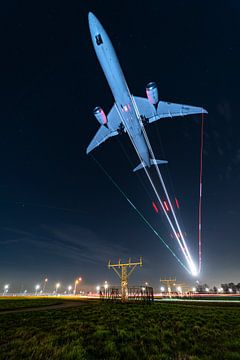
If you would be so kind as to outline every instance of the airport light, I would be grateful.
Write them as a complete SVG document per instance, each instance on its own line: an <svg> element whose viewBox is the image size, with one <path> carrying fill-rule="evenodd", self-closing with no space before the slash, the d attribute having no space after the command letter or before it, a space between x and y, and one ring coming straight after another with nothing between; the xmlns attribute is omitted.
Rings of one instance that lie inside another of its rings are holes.
<svg viewBox="0 0 240 360"><path fill-rule="evenodd" d="M44 281L42 292L45 292L46 285L48 282L48 278L45 278Z"/></svg>
<svg viewBox="0 0 240 360"><path fill-rule="evenodd" d="M77 287L78 284L82 281L82 277L79 277L79 278L75 280L74 289L74 295L76 295Z"/></svg>
<svg viewBox="0 0 240 360"><path fill-rule="evenodd" d="M61 285L59 284L61 283L56 283L56 287L55 285L56 289L56 295L57 293L57 292Z"/></svg>
<svg viewBox="0 0 240 360"><path fill-rule="evenodd" d="M35 287L36 292L35 293L36 296L39 289L40 289L40 285L38 283Z"/></svg>
<svg viewBox="0 0 240 360"><path fill-rule="evenodd" d="M9 288L9 284L5 284L7 285L4 285L4 290L3 294L4 296L7 292L8 293Z"/></svg>
<svg viewBox="0 0 240 360"><path fill-rule="evenodd" d="M109 286L107 281L105 281L104 286L105 290L107 290Z"/></svg>

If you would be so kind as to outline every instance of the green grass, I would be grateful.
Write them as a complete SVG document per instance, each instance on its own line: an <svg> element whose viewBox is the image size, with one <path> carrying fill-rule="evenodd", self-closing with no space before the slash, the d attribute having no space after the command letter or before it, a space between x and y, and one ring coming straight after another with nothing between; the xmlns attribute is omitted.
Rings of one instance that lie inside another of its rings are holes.
<svg viewBox="0 0 240 360"><path fill-rule="evenodd" d="M87 302L83 301L79 307L57 310L51 310L6 314L0 314L0 360L17 359L54 359L68 360L83 359L116 359L127 359L131 360L140 359L152 360L157 359L196 360L200 359L233 360L240 359L240 306L223 306L212 304L205 305L197 304L156 303L151 305L111 303L98 301Z"/></svg>
<svg viewBox="0 0 240 360"><path fill-rule="evenodd" d="M62 303L62 300L58 299L37 298L26 298L21 297L17 298L0 298L0 312L5 311L19 309L26 308L39 307L43 306L59 304Z"/></svg>

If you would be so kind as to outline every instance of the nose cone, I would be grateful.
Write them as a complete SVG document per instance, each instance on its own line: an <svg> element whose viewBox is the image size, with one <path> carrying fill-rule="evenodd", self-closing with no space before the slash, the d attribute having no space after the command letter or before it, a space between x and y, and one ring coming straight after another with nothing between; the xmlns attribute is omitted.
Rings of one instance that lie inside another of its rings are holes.
<svg viewBox="0 0 240 360"><path fill-rule="evenodd" d="M89 12L88 15L88 19L90 31L93 35L96 31L98 31L99 25L100 24L98 20L95 15L91 12Z"/></svg>
<svg viewBox="0 0 240 360"><path fill-rule="evenodd" d="M93 24L93 22L96 18L94 14L91 12L89 12L88 15L89 26L92 22Z"/></svg>

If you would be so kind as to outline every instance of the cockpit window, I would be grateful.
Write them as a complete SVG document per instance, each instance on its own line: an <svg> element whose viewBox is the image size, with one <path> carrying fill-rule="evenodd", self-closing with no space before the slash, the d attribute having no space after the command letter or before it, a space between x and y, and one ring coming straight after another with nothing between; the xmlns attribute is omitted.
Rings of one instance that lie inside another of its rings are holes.
<svg viewBox="0 0 240 360"><path fill-rule="evenodd" d="M102 38L100 34L97 34L95 37L97 45L101 45L103 42Z"/></svg>

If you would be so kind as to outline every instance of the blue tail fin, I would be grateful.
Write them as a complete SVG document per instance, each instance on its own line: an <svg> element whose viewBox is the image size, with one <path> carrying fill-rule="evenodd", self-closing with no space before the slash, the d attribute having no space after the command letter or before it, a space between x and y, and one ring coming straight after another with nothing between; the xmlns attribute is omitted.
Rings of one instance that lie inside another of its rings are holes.
<svg viewBox="0 0 240 360"><path fill-rule="evenodd" d="M160 165L168 163L169 162L165 160L161 160L151 159L150 160L151 167L153 165ZM145 167L147 167L147 163L146 165L145 162L141 162L136 168L134 168L133 172L135 172Z"/></svg>

